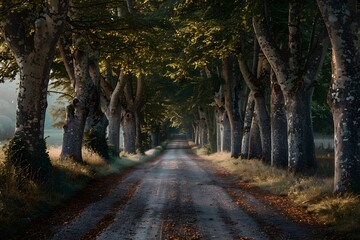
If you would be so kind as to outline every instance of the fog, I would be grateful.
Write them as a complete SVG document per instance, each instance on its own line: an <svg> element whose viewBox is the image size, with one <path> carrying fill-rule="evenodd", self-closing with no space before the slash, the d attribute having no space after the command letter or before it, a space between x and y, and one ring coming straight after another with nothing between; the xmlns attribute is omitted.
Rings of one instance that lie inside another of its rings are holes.
<svg viewBox="0 0 360 240"><path fill-rule="evenodd" d="M16 105L17 91L18 81L8 81L4 83L0 83L0 145L5 144L6 140L12 137L15 129L16 111ZM48 106L46 115L45 126L45 136L47 139L48 145L61 145L61 129L55 129L50 126L54 123L49 112L50 106L55 104L56 99L57 95L48 95Z"/></svg>

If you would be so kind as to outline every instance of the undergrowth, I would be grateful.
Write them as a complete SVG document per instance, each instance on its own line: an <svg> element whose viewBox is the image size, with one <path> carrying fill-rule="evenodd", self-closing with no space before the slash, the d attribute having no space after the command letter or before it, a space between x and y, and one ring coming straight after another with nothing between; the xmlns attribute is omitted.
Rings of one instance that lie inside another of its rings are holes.
<svg viewBox="0 0 360 240"><path fill-rule="evenodd" d="M120 157L114 157L109 160L105 160L97 154L85 149L83 151L83 163L77 163L69 159L60 160L59 156L62 149L51 147L48 151L52 166L52 177L45 183L39 183L32 180L32 177L27 175L27 170L23 171L6 162L4 152L0 149L0 239L5 238L18 233L35 218L40 216L45 213L53 207L70 198L78 191L87 185L90 180L116 173L124 169L144 162L160 153L163 147L150 150L143 155L124 155Z"/></svg>
<svg viewBox="0 0 360 240"><path fill-rule="evenodd" d="M232 174L238 176L240 180L245 182L251 185L277 195L286 196L292 199L294 203L302 207L306 208L308 212L316 214L322 220L324 224L331 226L337 230L346 232L356 239L360 239L360 196L349 194L342 196L333 194L333 157L328 155L318 157L318 170L314 176L295 176L285 170L277 169L264 164L259 160L254 159L250 160L235 159L230 157L230 153L221 153L207 154L205 149L197 149L196 153L204 159L209 160L224 167Z"/></svg>

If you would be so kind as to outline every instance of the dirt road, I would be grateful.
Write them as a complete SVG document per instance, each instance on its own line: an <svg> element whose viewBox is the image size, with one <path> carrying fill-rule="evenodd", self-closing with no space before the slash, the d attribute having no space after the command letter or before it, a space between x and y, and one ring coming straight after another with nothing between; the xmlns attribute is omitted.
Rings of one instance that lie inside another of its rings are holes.
<svg viewBox="0 0 360 240"><path fill-rule="evenodd" d="M170 142L168 148L160 158L137 167L123 176L110 193L96 202L89 204L70 220L51 227L45 239L165 239L303 239L329 239L310 226L297 224L287 219L280 213L274 210L245 190L239 189L229 189L229 180L220 177L212 173L206 163L197 160L187 153L186 142L181 140ZM240 197L242 204L236 204L235 198Z"/></svg>

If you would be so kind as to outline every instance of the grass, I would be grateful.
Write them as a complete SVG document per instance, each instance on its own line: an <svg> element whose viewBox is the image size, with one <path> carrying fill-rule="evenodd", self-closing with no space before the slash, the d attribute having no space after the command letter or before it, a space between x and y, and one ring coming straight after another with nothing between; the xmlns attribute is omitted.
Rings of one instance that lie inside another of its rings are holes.
<svg viewBox="0 0 360 240"><path fill-rule="evenodd" d="M78 191L87 185L91 179L103 177L144 162L156 156L162 151L162 147L150 150L143 155L128 155L123 154L120 158L116 158L106 161L98 155L83 149L83 154L84 164L77 163L69 159L61 160L59 158L61 151L60 147L50 147L48 151L53 167L53 178L46 184L40 184L31 180L31 176L24 176L24 172L8 164L4 161L5 157L3 151L0 151L0 238L5 238L17 233L27 225L33 219L40 216L56 205L70 198Z"/></svg>
<svg viewBox="0 0 360 240"><path fill-rule="evenodd" d="M277 195L286 196L292 199L294 203L308 210L308 212L316 214L324 223L339 231L345 232L355 239L360 239L360 196L349 194L342 196L333 194L333 175L334 171L333 160L333 155L329 153L322 153L318 155L318 170L314 176L295 176L285 170L277 169L267 165L256 159L248 160L235 159L231 158L229 153L221 153L207 154L205 149L195 149L196 153L203 158L221 166L228 170L232 174L237 176L243 181L251 185L272 193Z"/></svg>

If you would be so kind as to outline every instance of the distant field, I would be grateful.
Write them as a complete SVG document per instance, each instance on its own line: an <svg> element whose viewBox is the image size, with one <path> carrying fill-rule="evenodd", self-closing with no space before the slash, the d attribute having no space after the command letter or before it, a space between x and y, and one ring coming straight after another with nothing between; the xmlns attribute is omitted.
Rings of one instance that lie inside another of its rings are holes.
<svg viewBox="0 0 360 240"><path fill-rule="evenodd" d="M44 136L46 137L46 141L48 146L58 146L62 145L63 131L62 129L45 129L45 131Z"/></svg>
<svg viewBox="0 0 360 240"><path fill-rule="evenodd" d="M316 149L318 149L322 147L324 149L333 149L334 147L334 140L333 136L325 135L315 135L314 140Z"/></svg>
<svg viewBox="0 0 360 240"><path fill-rule="evenodd" d="M48 146L58 146L62 145L63 131L64 130L58 129L45 129L44 134ZM8 141L4 140L1 140L0 143L0 147L4 145Z"/></svg>

